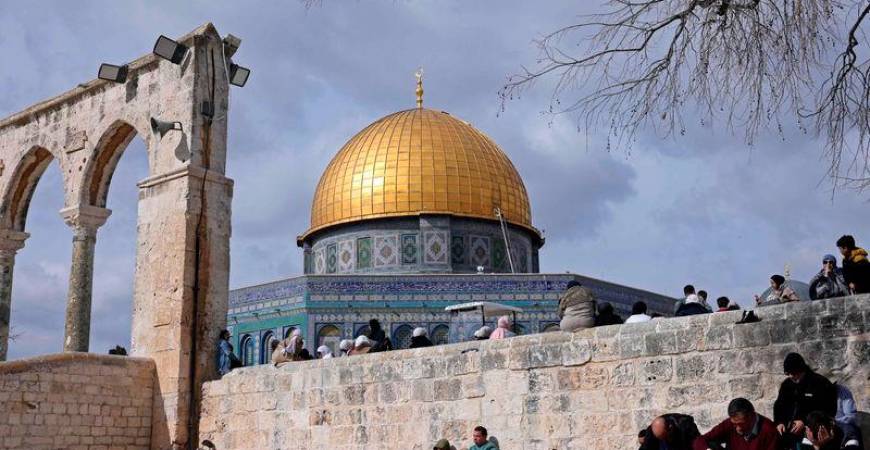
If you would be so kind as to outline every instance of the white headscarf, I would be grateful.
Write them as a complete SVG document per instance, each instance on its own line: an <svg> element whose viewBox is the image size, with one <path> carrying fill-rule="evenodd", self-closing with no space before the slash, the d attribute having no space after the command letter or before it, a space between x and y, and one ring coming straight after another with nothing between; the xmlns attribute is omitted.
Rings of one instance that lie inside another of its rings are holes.
<svg viewBox="0 0 870 450"><path fill-rule="evenodd" d="M317 351L321 356L322 359L328 359L333 357L331 350L328 346L324 345L321 345L317 350Z"/></svg>
<svg viewBox="0 0 870 450"><path fill-rule="evenodd" d="M342 354L346 356L349 351L354 348L354 341L350 339L345 339L340 342L339 347L339 348L342 352Z"/></svg>
<svg viewBox="0 0 870 450"><path fill-rule="evenodd" d="M355 344L355 348L365 347L369 347L373 346L371 341L368 337L364 335L360 335L360 336L356 338Z"/></svg>
<svg viewBox="0 0 870 450"><path fill-rule="evenodd" d="M417 337L426 336L427 334L426 328L418 327L413 330L412 336L413 334L413 337Z"/></svg>

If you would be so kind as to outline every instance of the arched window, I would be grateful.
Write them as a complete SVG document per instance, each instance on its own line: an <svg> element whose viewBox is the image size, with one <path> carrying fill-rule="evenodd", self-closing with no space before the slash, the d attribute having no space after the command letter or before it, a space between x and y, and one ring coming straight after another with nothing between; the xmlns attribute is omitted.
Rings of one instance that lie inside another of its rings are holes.
<svg viewBox="0 0 870 450"><path fill-rule="evenodd" d="M431 334L431 340L434 345L443 345L448 343L449 329L448 325L437 325L432 331Z"/></svg>
<svg viewBox="0 0 870 450"><path fill-rule="evenodd" d="M410 347L413 332L413 328L407 324L403 324L395 329L393 336L393 345L395 349L406 349Z"/></svg>
<svg viewBox="0 0 870 450"><path fill-rule="evenodd" d="M558 323L551 323L547 324L543 327L542 332L555 332L560 331L560 327Z"/></svg>
<svg viewBox="0 0 870 450"><path fill-rule="evenodd" d="M333 355L339 354L338 349L339 343L341 339L341 332L339 327L329 324L331 325L323 325L318 333L318 347L325 345L331 349Z"/></svg>
<svg viewBox="0 0 870 450"><path fill-rule="evenodd" d="M242 337L241 342L241 351L242 361L245 366L252 366L256 364L255 341L251 336L246 334Z"/></svg>
<svg viewBox="0 0 870 450"><path fill-rule="evenodd" d="M263 336L261 340L260 357L260 363L262 364L269 363L271 359L271 346L273 341L277 341L277 339L272 331L267 331Z"/></svg>
<svg viewBox="0 0 870 450"><path fill-rule="evenodd" d="M364 325L357 328L354 334L354 338L356 338L362 335L368 335L370 331L370 327L368 325Z"/></svg>

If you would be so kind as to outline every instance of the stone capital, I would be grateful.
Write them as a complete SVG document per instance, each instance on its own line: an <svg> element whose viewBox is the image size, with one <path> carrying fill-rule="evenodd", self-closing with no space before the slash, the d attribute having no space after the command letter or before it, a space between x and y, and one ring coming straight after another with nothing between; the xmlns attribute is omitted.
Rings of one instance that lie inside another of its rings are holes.
<svg viewBox="0 0 870 450"><path fill-rule="evenodd" d="M17 251L24 247L25 241L29 236L29 233L7 229L0 229L0 257L7 257L14 256Z"/></svg>
<svg viewBox="0 0 870 450"><path fill-rule="evenodd" d="M74 229L76 236L82 235L95 234L97 229L103 225L111 214L112 211L106 208L102 208L89 205L76 205L78 206L67 207L60 210L60 214L66 224Z"/></svg>

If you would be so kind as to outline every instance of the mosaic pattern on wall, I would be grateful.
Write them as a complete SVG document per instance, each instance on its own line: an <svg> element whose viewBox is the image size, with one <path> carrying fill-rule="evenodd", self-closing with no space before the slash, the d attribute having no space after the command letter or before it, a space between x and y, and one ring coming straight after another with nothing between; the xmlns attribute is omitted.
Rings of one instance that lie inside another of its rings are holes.
<svg viewBox="0 0 870 450"><path fill-rule="evenodd" d="M323 249L320 249L315 252L315 273L320 274L324 272L325 268L325 257Z"/></svg>
<svg viewBox="0 0 870 450"><path fill-rule="evenodd" d="M398 236L379 236L375 238L375 267L393 266L398 264Z"/></svg>
<svg viewBox="0 0 870 450"><path fill-rule="evenodd" d="M447 264L447 254L448 250L447 239L447 232L443 231L427 231L423 234L424 238L425 253L424 262L426 263Z"/></svg>
<svg viewBox="0 0 870 450"><path fill-rule="evenodd" d="M466 262L465 236L455 236L455 235L451 237L451 260L452 264L465 264Z"/></svg>
<svg viewBox="0 0 870 450"><path fill-rule="evenodd" d="M402 235L402 264L416 264L418 260L418 256L417 235L409 234L407 235Z"/></svg>
<svg viewBox="0 0 870 450"><path fill-rule="evenodd" d="M369 237L366 237L357 239L357 269L366 269L372 267L372 239Z"/></svg>
<svg viewBox="0 0 870 450"><path fill-rule="evenodd" d="M470 236L470 257L472 265L477 266L490 267L490 253L489 238L480 236Z"/></svg>
<svg viewBox="0 0 870 450"><path fill-rule="evenodd" d="M331 244L327 246L326 253L326 269L327 273L335 273L337 268L337 253L336 244Z"/></svg>
<svg viewBox="0 0 870 450"><path fill-rule="evenodd" d="M502 239L494 238L492 241L491 256L493 268L497 270L503 271L510 268L506 256L505 244Z"/></svg>
<svg viewBox="0 0 870 450"><path fill-rule="evenodd" d="M341 272L349 272L353 270L354 264L354 254L353 241L342 241L338 243L339 247L339 261L338 270Z"/></svg>

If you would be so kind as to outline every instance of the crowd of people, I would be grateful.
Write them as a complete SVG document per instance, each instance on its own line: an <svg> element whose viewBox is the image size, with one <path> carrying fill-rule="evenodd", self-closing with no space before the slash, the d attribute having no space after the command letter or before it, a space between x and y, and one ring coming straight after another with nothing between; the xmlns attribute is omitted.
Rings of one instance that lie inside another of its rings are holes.
<svg viewBox="0 0 870 450"><path fill-rule="evenodd" d="M821 269L811 280L809 286L809 300L817 300L857 294L870 293L870 261L866 250L857 246L854 237L845 234L835 242L842 257L842 267L837 267L837 258L829 254L823 256ZM590 327L623 323L622 319L615 313L612 304L605 302L597 303L592 291L573 280L568 285L566 291L559 300L560 331L575 331ZM685 316L739 310L740 306L725 296L717 297L715 311L708 301L708 293L702 289L697 291L693 285L686 285L683 291L684 297L674 304L673 316ZM764 294L755 296L756 306L766 306L802 300L789 284L785 277L779 274L775 274L770 277L770 287ZM635 323L649 321L662 315L655 313L648 314L648 306L644 301L638 301L632 307L631 315L625 319L624 323Z"/></svg>
<svg viewBox="0 0 870 450"><path fill-rule="evenodd" d="M857 413L852 393L843 385L834 383L811 369L800 354L790 353L784 358L783 369L787 378L781 383L773 410L773 418L766 417L758 413L749 399L741 398L732 399L727 408L727 418L702 435L692 416L678 413L669 413L656 417L648 427L638 433L639 450L716 450L724 448L731 450L864 450L863 439L856 420Z"/></svg>

